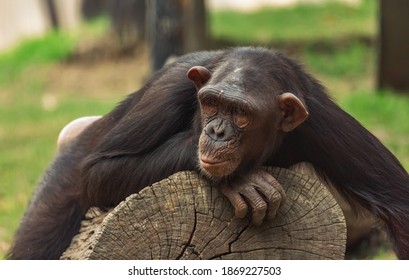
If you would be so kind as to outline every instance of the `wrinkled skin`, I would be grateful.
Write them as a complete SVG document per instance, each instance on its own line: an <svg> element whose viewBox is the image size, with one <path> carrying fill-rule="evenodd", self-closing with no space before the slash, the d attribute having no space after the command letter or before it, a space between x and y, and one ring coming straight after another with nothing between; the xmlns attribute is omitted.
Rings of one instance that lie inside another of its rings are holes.
<svg viewBox="0 0 409 280"><path fill-rule="evenodd" d="M247 214L250 206L252 216L252 223L260 226L265 218L270 220L275 217L280 206L285 202L286 196L283 188L279 182L269 173L260 169L244 176L237 176L232 182L221 184L220 189L225 196L227 197L234 207L236 216L243 219Z"/></svg>

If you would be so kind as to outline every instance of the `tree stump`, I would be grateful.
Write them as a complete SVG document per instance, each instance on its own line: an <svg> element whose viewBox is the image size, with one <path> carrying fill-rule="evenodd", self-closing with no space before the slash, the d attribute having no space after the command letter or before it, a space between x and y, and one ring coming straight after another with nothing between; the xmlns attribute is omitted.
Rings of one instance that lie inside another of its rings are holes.
<svg viewBox="0 0 409 280"><path fill-rule="evenodd" d="M287 193L287 199L274 220L265 222L259 228L250 224L250 217L242 219L234 217L234 209L220 191L201 178L195 172L179 172L129 197L114 209L107 212L93 209L88 213L79 233L73 240L71 245L63 255L61 259L241 259L343 259L346 245L346 226L343 214L336 201L327 188L318 181L307 176L289 170L277 168L266 169L281 183Z"/></svg>

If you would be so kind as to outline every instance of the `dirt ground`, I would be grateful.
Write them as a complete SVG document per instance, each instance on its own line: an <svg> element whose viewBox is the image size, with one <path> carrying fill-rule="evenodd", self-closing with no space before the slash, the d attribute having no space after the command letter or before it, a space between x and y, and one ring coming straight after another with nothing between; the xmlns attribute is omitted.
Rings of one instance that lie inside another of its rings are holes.
<svg viewBox="0 0 409 280"><path fill-rule="evenodd" d="M119 49L107 41L103 40L98 43L90 43L79 46L74 54L65 62L55 65L48 69L47 90L51 92L66 92L74 95L78 94L82 95L85 94L90 97L101 98L116 96L124 96L140 88L149 76L150 71L149 60L149 53L147 47L143 45L138 47L123 49Z"/></svg>

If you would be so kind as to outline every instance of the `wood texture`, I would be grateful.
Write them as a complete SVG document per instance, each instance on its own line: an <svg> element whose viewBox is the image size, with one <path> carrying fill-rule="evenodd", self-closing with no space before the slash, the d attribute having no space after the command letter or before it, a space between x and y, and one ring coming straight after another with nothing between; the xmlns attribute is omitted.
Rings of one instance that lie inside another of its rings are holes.
<svg viewBox="0 0 409 280"><path fill-rule="evenodd" d="M234 217L234 210L227 199L214 187L193 172L181 172L142 190L140 193L132 195L114 209L108 213L92 210L84 221L81 231L73 240L72 244L64 254L62 259L344 259L346 239L346 226L342 211L329 191L315 179L286 169L268 168L283 186L287 195L287 201L280 209L276 218L258 227L250 225L250 218L241 219Z"/></svg>

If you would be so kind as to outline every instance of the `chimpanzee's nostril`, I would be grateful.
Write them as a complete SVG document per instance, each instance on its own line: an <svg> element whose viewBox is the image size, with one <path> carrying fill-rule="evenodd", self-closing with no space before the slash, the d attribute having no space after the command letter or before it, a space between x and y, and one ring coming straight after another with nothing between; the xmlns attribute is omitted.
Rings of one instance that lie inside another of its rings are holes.
<svg viewBox="0 0 409 280"><path fill-rule="evenodd" d="M218 139L219 137L219 139L224 137L225 133L224 125L220 125L214 128L214 132L217 137Z"/></svg>

